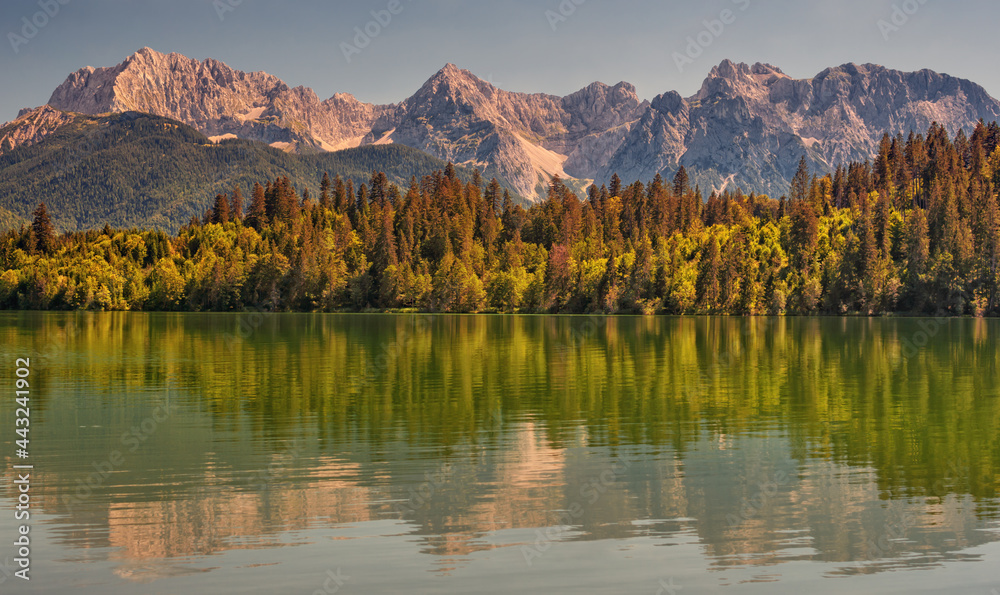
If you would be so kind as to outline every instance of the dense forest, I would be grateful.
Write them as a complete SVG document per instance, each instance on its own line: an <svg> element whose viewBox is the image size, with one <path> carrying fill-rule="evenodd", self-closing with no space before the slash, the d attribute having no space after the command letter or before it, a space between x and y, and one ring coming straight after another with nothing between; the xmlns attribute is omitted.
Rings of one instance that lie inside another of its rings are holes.
<svg viewBox="0 0 1000 595"><path fill-rule="evenodd" d="M607 186L592 186L583 200L553 177L545 200L525 210L495 181L462 181L451 165L400 188L379 171L363 182L325 175L317 196L299 192L286 177L216 196L213 208L172 235L159 231L105 229L55 235L44 203L36 210L33 224L0 235L0 303L4 308L223 311L254 309L313 311L416 309L439 312L571 312L699 314L835 314L934 313L983 316L1000 314L1000 206L1000 126L980 123L970 136L961 131L953 139L936 123L927 133L883 138L875 161L842 165L832 175L812 176L803 158L787 196L777 199L728 189L704 199L700 188L692 188L682 167L669 183L662 178L625 185L615 176Z"/></svg>
<svg viewBox="0 0 1000 595"><path fill-rule="evenodd" d="M248 190L255 181L288 177L301 193L308 189L315 194L324 171L335 171L346 177L366 180L373 170L384 171L391 182L404 185L413 176L444 168L447 163L416 149L400 145L372 145L339 151L308 154L289 154L260 142L232 139L215 143L193 128L168 118L132 112L99 116L73 115L74 120L38 142L21 146L0 154L0 229L9 229L31 220L32 210L44 199L55 227L65 231L99 228L106 222L123 227L138 227L176 232L194 215L200 215L215 192L227 192L236 184ZM459 167L456 174L464 181L471 181L472 171Z"/></svg>

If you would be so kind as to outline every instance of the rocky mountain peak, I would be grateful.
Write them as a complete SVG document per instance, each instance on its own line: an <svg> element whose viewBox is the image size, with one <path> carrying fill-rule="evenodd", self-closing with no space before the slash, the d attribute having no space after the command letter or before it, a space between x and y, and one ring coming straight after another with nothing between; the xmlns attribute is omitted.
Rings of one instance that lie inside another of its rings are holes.
<svg viewBox="0 0 1000 595"><path fill-rule="evenodd" d="M744 62L736 63L729 59L724 59L720 64L712 68L708 75L708 78L716 78L737 79L751 74L751 68Z"/></svg>
<svg viewBox="0 0 1000 595"><path fill-rule="evenodd" d="M766 86L779 76L778 72L760 64L756 64L752 67L743 62L737 63L727 59L716 66L709 72L700 89L693 99L700 100L719 94L730 96L740 95L750 98L759 98L766 94Z"/></svg>
<svg viewBox="0 0 1000 595"><path fill-rule="evenodd" d="M434 75L428 79L413 97L417 98L442 94L452 100L472 100L473 96L481 95L492 96L497 89L492 85L476 76L468 70L458 68L455 64L448 63Z"/></svg>
<svg viewBox="0 0 1000 595"><path fill-rule="evenodd" d="M770 64L757 62L751 68L751 73L757 75L778 75L787 77L780 68L777 67Z"/></svg>
<svg viewBox="0 0 1000 595"><path fill-rule="evenodd" d="M164 61L168 58L168 55L156 51L149 47L143 47L126 58L124 62L128 64L137 63L142 63L153 64ZM187 58L175 53L170 53L169 57L176 61L180 57L188 60Z"/></svg>
<svg viewBox="0 0 1000 595"><path fill-rule="evenodd" d="M686 107L686 101L675 91L670 91L655 97L651 103L651 108L665 114L680 114L682 110Z"/></svg>
<svg viewBox="0 0 1000 595"><path fill-rule="evenodd" d="M977 121L1000 119L1000 104L975 83L930 71L902 72L871 64L847 64L827 69L810 79L793 79L771 64L724 60L710 70L697 94L686 99L674 91L663 92L650 102L640 99L633 84L592 83L565 97L505 91L448 62L407 99L392 105L369 105L344 92L321 101L309 87L292 88L268 73L238 71L215 59L201 61L144 47L114 67L79 69L54 91L49 103L57 111L97 114L135 110L180 120L213 137L230 135L262 141L289 151L331 151L366 144L398 143L424 150L440 158L482 168L487 176L503 177L520 194L531 198L543 192L548 175L557 174L581 184L606 181L616 171L624 179L650 179L658 173L669 177L682 164L707 188L720 179L753 191L782 194L801 156L805 153L816 171L827 171L839 162L870 158L883 134L922 130L936 120L952 133ZM60 116L48 112L20 125L18 137L8 131L8 144L25 142L33 134L44 134Z"/></svg>

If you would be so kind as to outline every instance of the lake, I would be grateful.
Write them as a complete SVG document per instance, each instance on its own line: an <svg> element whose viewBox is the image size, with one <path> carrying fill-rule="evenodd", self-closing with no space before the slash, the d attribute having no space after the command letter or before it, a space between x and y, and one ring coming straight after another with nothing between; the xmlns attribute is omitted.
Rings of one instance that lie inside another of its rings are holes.
<svg viewBox="0 0 1000 595"><path fill-rule="evenodd" d="M17 358L30 357L30 456L16 457L14 397L0 401L5 469L0 490L2 593L638 593L960 593L1000 595L1000 321L964 319L755 318L241 314L1 313L0 347L12 396ZM12 465L31 464L30 582L15 577L18 487Z"/></svg>

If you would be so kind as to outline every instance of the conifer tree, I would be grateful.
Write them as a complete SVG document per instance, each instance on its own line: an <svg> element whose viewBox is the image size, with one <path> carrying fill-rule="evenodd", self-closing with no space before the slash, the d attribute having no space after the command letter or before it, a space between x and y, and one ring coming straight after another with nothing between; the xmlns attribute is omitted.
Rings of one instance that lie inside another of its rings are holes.
<svg viewBox="0 0 1000 595"><path fill-rule="evenodd" d="M334 183L333 207L336 212L341 213L346 213L348 205L348 193L343 180L339 174L335 176Z"/></svg>
<svg viewBox="0 0 1000 595"><path fill-rule="evenodd" d="M501 188L499 183L495 177L491 179L491 180L487 188L485 196L486 203L493 215L499 214L501 206L500 202L501 200Z"/></svg>
<svg viewBox="0 0 1000 595"><path fill-rule="evenodd" d="M622 182L620 178L617 173L614 173L610 181L609 186L609 196L614 197L620 197L622 192Z"/></svg>
<svg viewBox="0 0 1000 595"><path fill-rule="evenodd" d="M686 169L682 164L676 173L673 179L673 192L676 197L682 197L687 194L690 188L690 182Z"/></svg>
<svg viewBox="0 0 1000 595"><path fill-rule="evenodd" d="M234 185L230 199L229 212L230 218L234 221L239 221L243 216L243 208L244 198L241 189L238 185Z"/></svg>
<svg viewBox="0 0 1000 595"><path fill-rule="evenodd" d="M808 165L804 155L800 159L796 173L793 178L791 185L790 198L793 201L804 201L809 197L810 177Z"/></svg>
<svg viewBox="0 0 1000 595"><path fill-rule="evenodd" d="M266 190L259 182L254 184L251 201L246 218L246 224L260 231L266 223L268 216L266 202Z"/></svg>
<svg viewBox="0 0 1000 595"><path fill-rule="evenodd" d="M320 206L325 209L332 207L331 192L331 181L327 172L324 172L320 186L321 195L320 193Z"/></svg>
<svg viewBox="0 0 1000 595"><path fill-rule="evenodd" d="M33 221L31 229L34 240L34 249L43 254L48 254L53 250L55 242L55 232L46 208L43 201L35 210L33 214Z"/></svg>
<svg viewBox="0 0 1000 595"><path fill-rule="evenodd" d="M228 197L224 194L217 194L211 211L211 223L224 224L229 221L229 202Z"/></svg>

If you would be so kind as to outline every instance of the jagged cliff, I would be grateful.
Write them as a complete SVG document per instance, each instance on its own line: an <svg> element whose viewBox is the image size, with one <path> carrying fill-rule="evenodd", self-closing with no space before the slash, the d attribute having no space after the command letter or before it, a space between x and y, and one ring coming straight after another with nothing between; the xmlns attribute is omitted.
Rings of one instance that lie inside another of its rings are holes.
<svg viewBox="0 0 1000 595"><path fill-rule="evenodd" d="M89 114L136 111L178 119L213 137L233 136L260 141L293 152L329 151L369 144L400 143L458 163L470 164L503 179L526 198L537 197L553 173L581 183L606 181L615 171L625 180L650 179L658 173L669 176L682 164L706 190L731 185L774 195L783 194L802 154L821 172L847 160L863 160L873 154L882 135L924 130L935 120L951 132L1000 117L1000 104L975 83L926 70L906 73L874 65L850 64L824 70L812 79L792 79L775 66L726 62L712 69L698 93L686 99L673 90L648 101L640 100L633 85L594 83L565 97L504 91L448 63L410 97L395 105L366 104L343 92L322 102L310 88L291 88L271 74L239 72L214 59L199 61L176 54L162 54L145 47L115 67L80 69L53 92L48 106L0 130L0 152L53 129L67 116L51 109Z"/></svg>

